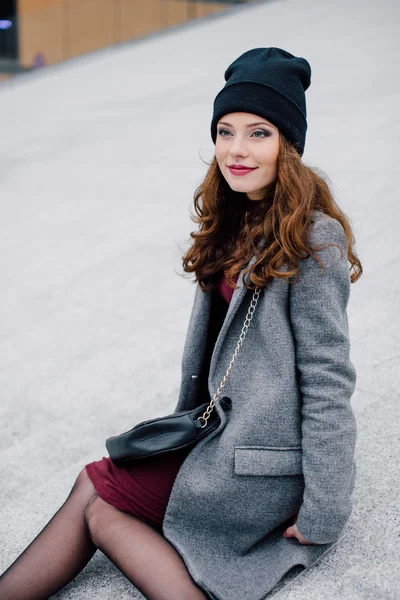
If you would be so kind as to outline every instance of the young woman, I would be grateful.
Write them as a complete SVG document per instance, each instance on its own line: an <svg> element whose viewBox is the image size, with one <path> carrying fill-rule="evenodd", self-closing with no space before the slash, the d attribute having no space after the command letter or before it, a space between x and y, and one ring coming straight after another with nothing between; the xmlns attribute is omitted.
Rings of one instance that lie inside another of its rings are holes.
<svg viewBox="0 0 400 600"><path fill-rule="evenodd" d="M149 600L261 600L291 568L299 564L307 568L338 541L352 511L351 497L355 482L356 423L350 404L357 376L349 356L350 346L346 308L352 283L360 277L363 269L353 249L354 239L348 219L335 202L325 180L301 161L307 130L305 92L310 84L310 63L279 48L256 48L242 54L225 71L226 84L215 99L211 130L216 156L194 198L198 231L191 234L194 242L183 258L184 272L196 274L196 290L183 353L180 395L174 411L190 409L214 397L234 353L255 287L262 289L244 341L221 398L215 405L221 420L219 427L192 448L118 467L105 457L89 464L80 473L65 503L32 543L0 578L1 600L38 600L48 598L74 578L99 548Z"/></svg>

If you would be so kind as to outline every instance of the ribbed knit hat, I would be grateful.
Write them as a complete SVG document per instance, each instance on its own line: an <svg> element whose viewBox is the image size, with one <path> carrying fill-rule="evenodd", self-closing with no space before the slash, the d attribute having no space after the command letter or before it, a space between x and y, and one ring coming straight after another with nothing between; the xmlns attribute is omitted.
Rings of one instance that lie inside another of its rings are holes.
<svg viewBox="0 0 400 600"><path fill-rule="evenodd" d="M297 57L282 49L274 47L252 49L239 56L226 70L224 76L226 83L215 99L211 127L211 136L215 145L217 134L217 122L226 114L234 112L246 112L255 114L272 122L303 156L307 126L305 92L311 84L311 67L306 59Z"/></svg>

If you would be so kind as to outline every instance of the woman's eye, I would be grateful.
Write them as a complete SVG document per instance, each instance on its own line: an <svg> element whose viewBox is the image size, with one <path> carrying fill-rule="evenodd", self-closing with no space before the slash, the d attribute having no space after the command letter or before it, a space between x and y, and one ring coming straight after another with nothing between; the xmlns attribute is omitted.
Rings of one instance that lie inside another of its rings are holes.
<svg viewBox="0 0 400 600"><path fill-rule="evenodd" d="M254 134L258 133L262 133L265 134L265 137L268 137L272 134L269 131L265 130L258 130L254 132Z"/></svg>
<svg viewBox="0 0 400 600"><path fill-rule="evenodd" d="M265 130L258 130L254 132L253 135L259 133L263 134L263 137L268 137L272 134L269 131ZM219 129L217 133L223 137L227 137L225 135L221 135L225 133L231 134L230 133L230 132L224 129ZM254 136L257 137L261 137L259 136ZM262 136L261 139L263 139Z"/></svg>

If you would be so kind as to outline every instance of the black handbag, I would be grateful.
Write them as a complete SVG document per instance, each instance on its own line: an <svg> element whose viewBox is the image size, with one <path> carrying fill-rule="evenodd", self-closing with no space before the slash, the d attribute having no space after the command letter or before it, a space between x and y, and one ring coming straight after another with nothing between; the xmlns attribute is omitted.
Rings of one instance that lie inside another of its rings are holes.
<svg viewBox="0 0 400 600"><path fill-rule="evenodd" d="M166 453L184 448L190 448L218 427L221 421L217 411L213 411L216 402L219 398L244 339L259 298L260 288L256 288L254 292L236 348L226 373L214 397L210 403L205 403L193 409L173 413L164 417L160 417L141 422L122 434L110 437L105 442L107 450L113 463L117 465L132 461Z"/></svg>

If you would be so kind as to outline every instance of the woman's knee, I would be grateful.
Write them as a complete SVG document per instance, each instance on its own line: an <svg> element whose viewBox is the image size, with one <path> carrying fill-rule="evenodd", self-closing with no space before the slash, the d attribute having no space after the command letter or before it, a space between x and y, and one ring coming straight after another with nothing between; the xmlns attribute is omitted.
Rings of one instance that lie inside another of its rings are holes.
<svg viewBox="0 0 400 600"><path fill-rule="evenodd" d="M116 508L110 505L97 495L89 501L86 507L84 515L85 521L92 540L95 545L99 546L100 540L98 535L105 525L109 524L111 520L117 516L119 512Z"/></svg>

